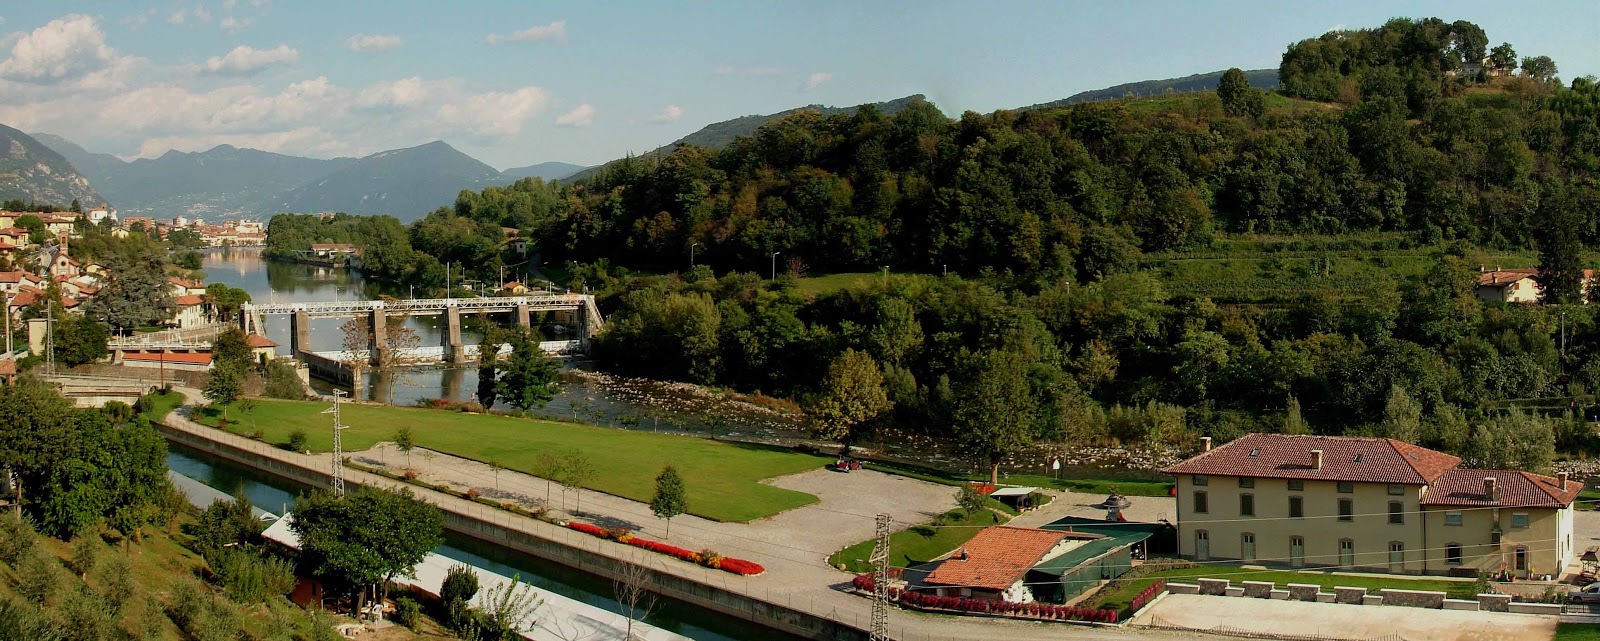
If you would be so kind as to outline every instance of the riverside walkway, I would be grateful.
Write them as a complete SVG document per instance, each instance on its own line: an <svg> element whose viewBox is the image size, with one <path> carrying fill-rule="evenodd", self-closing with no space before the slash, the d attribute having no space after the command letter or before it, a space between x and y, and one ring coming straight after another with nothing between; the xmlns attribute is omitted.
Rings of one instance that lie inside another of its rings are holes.
<svg viewBox="0 0 1600 641"><path fill-rule="evenodd" d="M521 537L556 542L592 556L580 558L553 559L605 577L616 564L643 564L657 573L743 597L738 603L717 599L714 593L669 596L760 622L784 610L838 623L863 638L871 617L869 600L843 592L851 577L827 566L824 556L832 550L797 549L784 539L769 540L779 529L751 537L721 535L704 539L721 552L761 563L768 571L755 577L743 577L661 557L643 557L638 548L589 536L553 524L501 510L449 494L403 483L382 476L349 469L344 472L347 483L410 490L420 499L442 508L450 519L467 518L511 531L513 540ZM900 641L990 641L997 639L1024 641L1127 639L1145 641L1193 639L1197 634L1126 628L1100 628L1057 623L937 616L894 610L891 615L890 636ZM288 466L327 475L332 465L329 454L299 454L193 422L183 415L182 407L162 421L166 427L265 459L267 467ZM837 527L842 519L860 520L856 514L798 513L794 527L824 530ZM631 509L608 516L641 525L651 537L658 537L660 524L647 521L648 509L635 502ZM604 522L615 498L585 491L584 506L591 507L588 519ZM693 517L678 517L669 542L680 545L703 539L683 534ZM737 535L742 524L716 524ZM201 396L196 389L177 388L191 399ZM513 473L501 471L502 484Z"/></svg>

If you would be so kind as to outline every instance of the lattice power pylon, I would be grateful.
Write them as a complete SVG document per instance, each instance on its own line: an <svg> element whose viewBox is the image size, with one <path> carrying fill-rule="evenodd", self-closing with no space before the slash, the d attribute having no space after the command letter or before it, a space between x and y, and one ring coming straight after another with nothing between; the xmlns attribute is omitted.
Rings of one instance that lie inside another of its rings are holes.
<svg viewBox="0 0 1600 641"><path fill-rule="evenodd" d="M341 422L341 399L346 393L340 390L334 390L334 405L323 413L331 413L333 417L333 433L332 488L335 497L344 497L345 491L343 476L342 445L340 432L346 428Z"/></svg>
<svg viewBox="0 0 1600 641"><path fill-rule="evenodd" d="M869 561L873 568L873 595L870 637L871 641L889 641L888 610L888 596L890 541L892 518L887 514L879 514L876 518L876 542Z"/></svg>

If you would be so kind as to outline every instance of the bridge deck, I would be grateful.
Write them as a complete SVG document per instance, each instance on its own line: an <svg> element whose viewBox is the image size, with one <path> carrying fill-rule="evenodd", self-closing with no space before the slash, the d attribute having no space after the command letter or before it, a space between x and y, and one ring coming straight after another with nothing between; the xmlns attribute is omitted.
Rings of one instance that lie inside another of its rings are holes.
<svg viewBox="0 0 1600 641"><path fill-rule="evenodd" d="M245 311L257 314L288 314L302 311L312 316L345 316L379 309L401 313L425 314L442 312L451 306L463 311L511 311L524 304L532 311L566 310L593 306L593 296L581 294L554 294L531 296L428 299L363 300L285 303L275 304L245 304Z"/></svg>

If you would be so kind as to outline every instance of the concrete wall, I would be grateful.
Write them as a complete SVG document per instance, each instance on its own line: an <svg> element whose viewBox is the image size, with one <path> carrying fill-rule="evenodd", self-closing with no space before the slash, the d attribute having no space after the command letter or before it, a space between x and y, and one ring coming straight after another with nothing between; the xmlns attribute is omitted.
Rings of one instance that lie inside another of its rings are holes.
<svg viewBox="0 0 1600 641"><path fill-rule="evenodd" d="M646 562L645 566L659 594L731 616L742 618L790 634L813 639L839 641L866 641L870 635L863 629L739 592L731 585L750 581L718 570L704 569L686 569L690 574L703 574L701 581L662 569ZM600 553L598 547L607 543L585 534L563 530L564 539L543 538L518 529L512 522L524 518L474 503L462 512L450 501L434 501L445 513L445 528L610 579L618 578L622 569L631 564ZM316 487L327 487L328 472L309 469L165 425L157 424L158 429L171 441L292 481ZM347 476L347 483L358 484Z"/></svg>
<svg viewBox="0 0 1600 641"><path fill-rule="evenodd" d="M1382 572L1421 573L1424 544L1418 512L1422 486L1405 485L1403 495L1388 495L1388 484L1356 483L1352 494L1339 493L1335 482L1304 481L1304 491L1290 491L1286 479L1256 478L1253 488L1240 488L1238 477L1210 476L1206 486L1196 486L1191 475L1177 476L1178 541L1180 557L1197 560L1197 531L1205 531L1209 540L1209 560L1238 560L1276 566L1294 566L1291 550L1291 537L1300 536L1304 541L1303 564L1308 567L1342 565L1339 550L1341 540L1349 540L1354 547L1351 567ZM1403 524L1388 523L1388 502L1399 500L1405 513ZM1240 494L1254 495L1255 518L1240 515ZM1352 521L1338 521L1338 499L1352 498ZM1303 518L1289 519L1289 499L1292 495L1302 497ZM1206 514L1194 513L1194 492L1206 491L1209 505ZM1391 567L1389 549L1391 541L1403 546L1401 563ZM1245 533L1254 534L1255 557L1249 559L1242 540Z"/></svg>

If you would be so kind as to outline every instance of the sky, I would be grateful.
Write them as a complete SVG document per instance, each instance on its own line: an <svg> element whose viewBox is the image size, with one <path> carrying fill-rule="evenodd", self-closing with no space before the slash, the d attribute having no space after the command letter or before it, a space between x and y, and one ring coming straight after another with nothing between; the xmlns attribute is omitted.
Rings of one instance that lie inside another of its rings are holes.
<svg viewBox="0 0 1600 641"><path fill-rule="evenodd" d="M1566 79L1600 72L1600 1L1560 0L1527 6L1474 0L1444 2L1112 1L1081 0L1032 2L703 0L666 2L560 2L525 0L212 0L176 2L0 0L0 125L65 136L91 150L132 159L225 144L314 157L355 156L442 140L500 169L551 161L593 164L663 145L715 121L815 104L843 106L924 94L947 114L1021 107L1107 86L1226 69L1275 68L1286 45L1333 29L1374 27L1395 16L1470 20L1484 27L1493 45L1507 40L1523 55L1549 55Z"/></svg>

